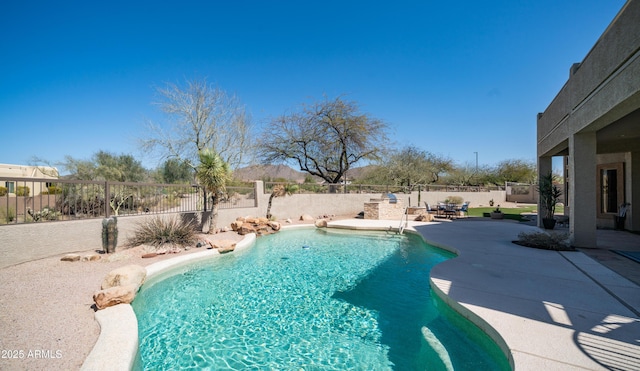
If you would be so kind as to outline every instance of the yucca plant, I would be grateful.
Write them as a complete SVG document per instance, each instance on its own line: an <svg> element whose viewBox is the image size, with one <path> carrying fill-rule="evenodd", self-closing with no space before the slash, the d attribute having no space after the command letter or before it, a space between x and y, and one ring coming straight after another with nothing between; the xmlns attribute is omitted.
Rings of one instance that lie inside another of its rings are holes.
<svg viewBox="0 0 640 371"><path fill-rule="evenodd" d="M155 216L156 217L145 218L137 227L134 231L133 237L129 238L127 242L128 246L149 245L157 247L167 244L174 246L186 246L194 244L196 240L196 233L193 224L182 220L175 216L171 217L167 217Z"/></svg>
<svg viewBox="0 0 640 371"><path fill-rule="evenodd" d="M209 234L215 233L217 222L219 204L221 199L226 192L226 184L231 181L231 171L229 166L218 153L210 149L206 149L199 152L199 157L200 163L196 169L196 176L200 183L204 188L212 197L212 211L209 220Z"/></svg>

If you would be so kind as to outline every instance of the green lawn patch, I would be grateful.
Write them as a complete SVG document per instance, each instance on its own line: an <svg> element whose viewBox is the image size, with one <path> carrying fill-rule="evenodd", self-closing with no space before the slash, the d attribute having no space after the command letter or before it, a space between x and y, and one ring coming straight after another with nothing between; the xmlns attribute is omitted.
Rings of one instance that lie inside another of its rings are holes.
<svg viewBox="0 0 640 371"><path fill-rule="evenodd" d="M520 221L526 221L525 217L520 214L525 213L535 212L537 208L536 206L525 206L527 207L507 208L500 208L500 210L504 215L504 219L510 219ZM481 207L479 208L469 208L469 216L474 217L483 217L484 213L489 213L495 210L497 207Z"/></svg>

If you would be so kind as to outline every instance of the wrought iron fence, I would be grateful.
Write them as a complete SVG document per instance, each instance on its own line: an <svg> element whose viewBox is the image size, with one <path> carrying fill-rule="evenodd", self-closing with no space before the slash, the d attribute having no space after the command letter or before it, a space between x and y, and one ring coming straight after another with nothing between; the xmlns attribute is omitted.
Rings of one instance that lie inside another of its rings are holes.
<svg viewBox="0 0 640 371"><path fill-rule="evenodd" d="M203 188L189 185L115 182L66 180L39 178L16 178L0 177L0 225L36 222L74 220L92 218L107 217L113 215L123 216L183 212L203 211L211 209L211 198L203 192ZM255 187L227 187L227 192L219 203L220 208L256 207Z"/></svg>
<svg viewBox="0 0 640 371"><path fill-rule="evenodd" d="M496 186L469 186L447 185L422 185L404 186L382 185L352 184L342 184L288 183L293 186L294 192L299 194L318 193L369 193L373 194L388 193L410 193L414 191L435 192L435 191L448 192L488 192L492 190L504 190L504 187ZM280 184L285 184L281 182L264 182L264 194L270 194L274 186Z"/></svg>

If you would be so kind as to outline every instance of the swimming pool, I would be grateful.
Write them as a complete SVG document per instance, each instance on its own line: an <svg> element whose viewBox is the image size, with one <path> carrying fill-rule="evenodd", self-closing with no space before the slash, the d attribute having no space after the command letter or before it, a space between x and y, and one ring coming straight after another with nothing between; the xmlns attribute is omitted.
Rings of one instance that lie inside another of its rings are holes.
<svg viewBox="0 0 640 371"><path fill-rule="evenodd" d="M153 278L143 286L132 305L138 318L140 346L135 369L314 369L333 370L356 369L379 370L393 369L404 370L420 369L493 370L509 369L508 362L498 347L482 331L452 311L431 293L428 274L432 266L453 257L451 253L426 245L420 237L408 234L401 236L379 232L328 232L323 228L285 231L258 239L252 248L178 268Z"/></svg>

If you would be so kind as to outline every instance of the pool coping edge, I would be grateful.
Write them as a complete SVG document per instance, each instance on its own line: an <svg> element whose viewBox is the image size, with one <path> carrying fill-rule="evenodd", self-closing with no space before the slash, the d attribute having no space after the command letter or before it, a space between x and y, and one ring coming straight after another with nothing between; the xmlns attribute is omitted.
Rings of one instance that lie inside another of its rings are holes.
<svg viewBox="0 0 640 371"><path fill-rule="evenodd" d="M119 304L95 312L94 316L100 327L100 333L94 346L79 370L87 371L96 370L110 371L131 370L139 349L138 336L138 324L136 316L131 304ZM145 268L147 273L145 281L166 271L181 265L212 257L221 255L217 249L209 249L200 252L176 257L151 264ZM247 235L236 244L236 250L243 250L252 246L256 239L256 235L252 233Z"/></svg>
<svg viewBox="0 0 640 371"><path fill-rule="evenodd" d="M100 326L100 333L96 343L82 365L81 370L115 370L132 369L139 350L138 335L138 325L137 318L131 304L120 304L95 312L95 318ZM472 311L448 296L433 278L429 277L430 285L436 295L455 311L478 327L497 344L513 370L515 363L511 350L501 335L487 322ZM212 257L221 255L215 248L158 262L145 267L148 279L181 265ZM348 226L328 223L327 228L359 230L397 231L397 228L389 227L389 228L369 226ZM459 256L460 252L454 248L431 242L410 225L404 231L421 237L423 241L431 245L453 253ZM236 250L243 250L252 246L256 240L256 235L252 233L245 236L236 246ZM309 228L318 228L313 225L292 225L282 227L283 230Z"/></svg>

